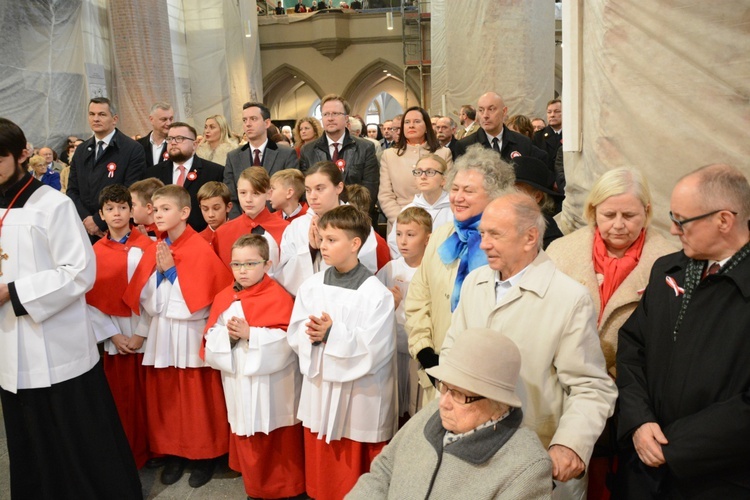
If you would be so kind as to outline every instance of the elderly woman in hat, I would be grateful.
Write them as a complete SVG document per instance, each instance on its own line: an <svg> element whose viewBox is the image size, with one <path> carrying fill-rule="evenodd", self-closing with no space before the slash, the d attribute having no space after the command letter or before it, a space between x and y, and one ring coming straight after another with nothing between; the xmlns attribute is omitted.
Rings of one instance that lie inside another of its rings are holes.
<svg viewBox="0 0 750 500"><path fill-rule="evenodd" d="M547 248L551 242L563 236L553 217L556 212L556 208L565 196L554 190L554 177L543 161L530 157L522 156L514 159L515 184L517 189L525 192L535 199L543 214L546 222L546 228L543 238L543 249Z"/></svg>
<svg viewBox="0 0 750 500"><path fill-rule="evenodd" d="M521 361L519 350L512 341L495 331L486 329L469 329L457 338L452 350L440 359L439 365L426 371L437 380L440 398L426 406L405 425L372 463L370 472L362 475L347 499L400 498L457 498L488 499L493 498L538 499L551 498L552 482L551 461L535 433L520 426L523 418L520 398L515 394Z"/></svg>

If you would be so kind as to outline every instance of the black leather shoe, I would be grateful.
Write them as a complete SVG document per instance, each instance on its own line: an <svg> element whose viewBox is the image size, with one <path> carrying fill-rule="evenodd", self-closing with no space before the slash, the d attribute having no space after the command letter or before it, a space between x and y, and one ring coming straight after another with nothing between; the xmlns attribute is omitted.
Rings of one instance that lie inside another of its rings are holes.
<svg viewBox="0 0 750 500"><path fill-rule="evenodd" d="M170 456L165 458L165 465L161 475L161 482L165 485L171 485L177 482L183 475L186 463L186 459L174 456Z"/></svg>
<svg viewBox="0 0 750 500"><path fill-rule="evenodd" d="M159 468L165 465L166 459L166 457L162 456L161 457L157 457L149 459L145 464L146 469L152 469Z"/></svg>
<svg viewBox="0 0 750 500"><path fill-rule="evenodd" d="M189 478L189 485L194 488L198 488L210 481L213 475L215 466L215 459L205 459L203 460L196 460L192 461L192 471Z"/></svg>

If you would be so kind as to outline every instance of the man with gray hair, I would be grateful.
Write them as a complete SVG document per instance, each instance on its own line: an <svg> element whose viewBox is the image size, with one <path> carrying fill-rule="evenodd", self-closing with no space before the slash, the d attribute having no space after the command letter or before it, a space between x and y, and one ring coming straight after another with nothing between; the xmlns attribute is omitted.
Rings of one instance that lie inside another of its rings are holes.
<svg viewBox="0 0 750 500"><path fill-rule="evenodd" d="M637 308L620 330L617 357L617 382L621 393L618 430L619 438L626 447L619 465L623 498L666 498L703 498L750 499L750 476L747 463L750 458L750 332L750 183L737 168L718 164L704 167L683 177L673 190L670 203L671 233L681 240L683 251L661 257L653 265L648 285Z"/></svg>
<svg viewBox="0 0 750 500"><path fill-rule="evenodd" d="M152 126L152 131L137 141L144 149L147 168L169 159L168 151L166 140L170 126L174 120L174 112L171 104L164 102L158 102L152 105L149 115L149 121Z"/></svg>
<svg viewBox="0 0 750 500"><path fill-rule="evenodd" d="M513 185L515 178L513 168L492 151L475 146L457 161L446 177L453 221L436 228L430 238L421 263L410 284L405 304L405 311L409 353L420 362L419 382L424 391L424 404L438 397L434 387L424 370L438 365L440 351L451 320L451 314L458 304L464 280L470 271L487 263L485 255L479 247L480 238L477 228L486 205Z"/></svg>
<svg viewBox="0 0 750 500"><path fill-rule="evenodd" d="M479 224L480 244L489 264L478 268L468 275L463 286L460 300L442 346L441 357L449 352L457 336L468 328L488 328L500 332L515 342L521 353L521 398L523 402L525 426L535 431L548 451L553 465L553 477L558 483L552 498L585 499L587 480L584 475L595 444L614 408L617 392L614 382L608 375L596 328L596 314L592 299L586 288L558 270L542 249L545 220L536 201L525 193L515 192L502 195L488 205Z"/></svg>
<svg viewBox="0 0 750 500"><path fill-rule="evenodd" d="M453 158L457 158L459 151L457 147L457 140L455 136L457 125L451 117L447 116L438 117L435 128L436 135L441 145L448 148L451 152Z"/></svg>

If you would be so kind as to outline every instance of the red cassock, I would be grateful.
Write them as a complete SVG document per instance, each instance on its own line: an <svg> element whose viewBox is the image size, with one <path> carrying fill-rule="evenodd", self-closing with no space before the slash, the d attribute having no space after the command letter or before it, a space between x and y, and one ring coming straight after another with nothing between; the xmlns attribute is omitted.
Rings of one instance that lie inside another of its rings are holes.
<svg viewBox="0 0 750 500"><path fill-rule="evenodd" d="M251 218L243 214L219 227L214 234L213 247L215 252L228 267L231 260L231 252L232 246L237 239L241 236L252 233L254 229L259 227L271 235L275 242L277 247L280 246L283 233L290 222L270 213L267 208L264 208L255 218Z"/></svg>
<svg viewBox="0 0 750 500"><path fill-rule="evenodd" d="M141 468L150 457L147 427L145 393L144 389L145 369L141 364L143 358L142 354L111 355L105 352L103 358L103 368L137 467ZM93 247L96 256L97 274L94 286L86 295L86 302L109 316L128 317L134 314L122 299L128 284L128 254L135 246L145 252L155 243L149 238L136 230L132 230L125 244L105 238L100 239Z"/></svg>
<svg viewBox="0 0 750 500"><path fill-rule="evenodd" d="M202 459L213 458L227 453L229 432L220 374L209 367L178 368L173 366L158 368L148 366L146 370L146 391L149 438L152 451L162 454L174 455L190 459ZM231 272L218 259L208 243L188 226L180 237L173 242L170 248L173 255L181 292L188 310L193 313L210 305L217 293L232 282ZM155 270L155 249L144 255L125 294L124 301L135 311L138 307L141 291Z"/></svg>

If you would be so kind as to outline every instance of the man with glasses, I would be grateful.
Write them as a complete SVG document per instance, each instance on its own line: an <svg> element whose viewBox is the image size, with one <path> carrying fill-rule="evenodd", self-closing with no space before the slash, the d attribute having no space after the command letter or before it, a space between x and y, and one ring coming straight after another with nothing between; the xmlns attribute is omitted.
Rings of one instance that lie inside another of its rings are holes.
<svg viewBox="0 0 750 500"><path fill-rule="evenodd" d="M333 161L342 173L344 185L358 184L367 188L371 196L371 206L370 215L374 225L378 221L375 216L374 205L378 195L379 181L379 167L374 146L371 142L361 138L352 136L347 129L348 117L350 110L349 103L342 97L334 94L330 94L323 97L321 101L321 110L324 133L320 138L302 147L299 162L300 170L304 172L311 166L321 161Z"/></svg>
<svg viewBox="0 0 750 500"><path fill-rule="evenodd" d="M619 467L624 489L622 498L656 498L656 491L665 498L750 498L750 477L747 466L750 455L750 266L750 183L739 170L727 165L709 165L684 176L673 190L670 203L671 233L681 240L683 251L657 259L639 306L620 330L617 357L617 382L621 394L618 434L625 447Z"/></svg>
<svg viewBox="0 0 750 500"><path fill-rule="evenodd" d="M94 135L79 146L70 164L70 170L66 194L72 199L85 228L93 242L99 239L107 228L106 224L99 215L99 207L98 198L101 191L106 185L121 184L128 186L143 178L146 165L143 147L117 129L118 116L115 108L108 98L98 97L90 100L88 111L88 120Z"/></svg>
<svg viewBox="0 0 750 500"><path fill-rule="evenodd" d="M174 122L170 126L165 140L167 144L169 159L158 164L146 170L146 177L154 177L160 179L165 185L174 184L184 187L190 195L191 201L191 209L187 223L197 232L203 231L207 226L202 214L197 196L199 189L205 184L211 181L222 182L224 175L224 167L218 164L201 158L195 155L195 140L197 136L196 130L187 123L179 122Z"/></svg>
<svg viewBox="0 0 750 500"><path fill-rule="evenodd" d="M502 333L517 345L521 353L520 377L524 389L519 396L523 402L525 426L536 432L552 460L554 481L558 482L552 498L579 499L585 497L587 486L586 468L607 419L613 413L617 392L614 382L607 373L596 327L596 315L592 299L586 288L557 269L542 248L545 220L536 200L521 192L504 195L491 202L484 211L479 227L482 248L490 265L480 267L468 275L463 285L460 299L442 347L440 358L451 355L452 345L460 340L460 333L469 328L488 328Z"/></svg>

